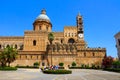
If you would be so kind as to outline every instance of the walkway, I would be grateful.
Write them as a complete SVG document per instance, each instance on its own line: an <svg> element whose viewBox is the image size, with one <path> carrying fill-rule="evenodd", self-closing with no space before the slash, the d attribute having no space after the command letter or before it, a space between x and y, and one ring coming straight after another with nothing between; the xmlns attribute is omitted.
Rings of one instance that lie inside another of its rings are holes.
<svg viewBox="0 0 120 80"><path fill-rule="evenodd" d="M120 80L120 73L109 72L105 71L96 70L82 69L78 69L72 70L73 72L72 74L60 75L47 74L43 74L39 69L19 69L16 71L0 71L0 80Z"/></svg>

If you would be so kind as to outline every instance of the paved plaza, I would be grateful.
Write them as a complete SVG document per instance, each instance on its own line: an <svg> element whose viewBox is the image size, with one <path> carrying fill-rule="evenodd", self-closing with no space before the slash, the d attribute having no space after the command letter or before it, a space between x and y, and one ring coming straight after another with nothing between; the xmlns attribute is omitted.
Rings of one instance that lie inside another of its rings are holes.
<svg viewBox="0 0 120 80"><path fill-rule="evenodd" d="M80 69L78 69L72 70L72 74L60 75L48 74L44 74L39 70L41 69L19 69L16 71L0 71L0 80L120 80L120 73L111 72L98 70Z"/></svg>

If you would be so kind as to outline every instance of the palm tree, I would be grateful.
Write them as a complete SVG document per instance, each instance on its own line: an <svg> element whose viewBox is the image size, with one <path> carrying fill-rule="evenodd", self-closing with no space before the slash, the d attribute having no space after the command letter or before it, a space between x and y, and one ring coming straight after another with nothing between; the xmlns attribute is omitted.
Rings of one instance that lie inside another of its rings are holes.
<svg viewBox="0 0 120 80"><path fill-rule="evenodd" d="M16 61L17 54L18 54L16 49L11 46L6 48L5 47L5 51L7 55L7 58L8 66L10 66L10 63L14 61L15 59Z"/></svg>
<svg viewBox="0 0 120 80"><path fill-rule="evenodd" d="M17 53L16 49L11 46L9 46L5 48L4 49L0 55L0 61L2 64L2 66L6 66L7 62L9 67L10 65L10 63L14 61L16 58L18 53Z"/></svg>
<svg viewBox="0 0 120 80"><path fill-rule="evenodd" d="M48 35L48 39L50 43L50 46L53 52L52 46L52 43L54 39L54 37L53 33L49 33ZM52 51L51 53L51 66L52 64Z"/></svg>
<svg viewBox="0 0 120 80"><path fill-rule="evenodd" d="M6 60L7 57L5 53L3 52L1 52L0 55L0 63L2 67L5 67L7 62L7 58Z"/></svg>

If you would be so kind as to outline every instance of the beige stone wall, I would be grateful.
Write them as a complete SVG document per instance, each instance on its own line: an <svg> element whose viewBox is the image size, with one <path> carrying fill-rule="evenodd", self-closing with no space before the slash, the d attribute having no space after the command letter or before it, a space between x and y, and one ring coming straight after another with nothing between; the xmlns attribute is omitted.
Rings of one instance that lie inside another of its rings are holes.
<svg viewBox="0 0 120 80"><path fill-rule="evenodd" d="M63 32L53 32L54 36L54 39L53 44L58 43L62 44L61 43L61 42L64 43L64 36Z"/></svg>
<svg viewBox="0 0 120 80"><path fill-rule="evenodd" d="M86 48L86 49L79 50L77 53L67 52L65 53L67 54L63 53L62 54L59 52L52 52L52 60L54 65L58 65L61 61L62 62L66 65L63 66L66 66L71 65L71 64L73 61L77 63L77 66L81 66L82 64L92 66L90 65L95 64L97 67L97 65L101 66L102 62L102 60L106 55L106 49L102 48L89 48L91 49ZM51 64L51 55L49 55L49 60ZM48 53L51 54L51 52Z"/></svg>
<svg viewBox="0 0 120 80"><path fill-rule="evenodd" d="M24 51L46 51L47 39L47 32L35 31L27 31L25 32L24 41ZM34 45L34 39L36 41L36 45Z"/></svg>
<svg viewBox="0 0 120 80"><path fill-rule="evenodd" d="M40 64L41 65L42 65L43 59L43 54L45 54L45 52L41 51L18 51L18 55L16 60L10 65L14 66L18 65L21 66L25 66L29 65L30 66L34 66L32 65L36 62L39 62Z"/></svg>
<svg viewBox="0 0 120 80"><path fill-rule="evenodd" d="M75 26L65 26L64 29L64 39L65 43L68 43L68 40L71 38L73 38L76 42L78 37L77 34L77 27Z"/></svg>

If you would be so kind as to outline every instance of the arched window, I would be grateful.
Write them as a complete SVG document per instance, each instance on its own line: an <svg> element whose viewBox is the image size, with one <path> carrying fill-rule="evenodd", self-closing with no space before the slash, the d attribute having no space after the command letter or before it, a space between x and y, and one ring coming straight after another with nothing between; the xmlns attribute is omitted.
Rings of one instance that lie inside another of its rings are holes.
<svg viewBox="0 0 120 80"><path fill-rule="evenodd" d="M84 52L84 57L86 57L86 52Z"/></svg>
<svg viewBox="0 0 120 80"><path fill-rule="evenodd" d="M76 41L72 38L71 37L68 41L68 43L74 43Z"/></svg>
<svg viewBox="0 0 120 80"><path fill-rule="evenodd" d="M17 45L15 43L15 49L17 49Z"/></svg>
<svg viewBox="0 0 120 80"><path fill-rule="evenodd" d="M32 60L32 56L31 54L31 58Z"/></svg>
<svg viewBox="0 0 120 80"><path fill-rule="evenodd" d="M46 30L48 31L48 26L46 26Z"/></svg>
<svg viewBox="0 0 120 80"><path fill-rule="evenodd" d="M10 47L9 43L6 47Z"/></svg>
<svg viewBox="0 0 120 80"><path fill-rule="evenodd" d="M95 53L93 51L93 56L95 56Z"/></svg>
<svg viewBox="0 0 120 80"><path fill-rule="evenodd" d="M73 38L73 34L72 32L72 36Z"/></svg>
<svg viewBox="0 0 120 80"><path fill-rule="evenodd" d="M27 59L27 55L25 55L26 60Z"/></svg>
<svg viewBox="0 0 120 80"><path fill-rule="evenodd" d="M21 55L19 55L20 60L21 59Z"/></svg>
<svg viewBox="0 0 120 80"><path fill-rule="evenodd" d="M36 46L36 40L33 41L33 46Z"/></svg>
<svg viewBox="0 0 120 80"><path fill-rule="evenodd" d="M0 50L2 47L0 43L0 45Z"/></svg>
<svg viewBox="0 0 120 80"><path fill-rule="evenodd" d="M65 33L65 37L67 37L67 33Z"/></svg>
<svg viewBox="0 0 120 80"><path fill-rule="evenodd" d="M37 61L39 58L37 54L37 56Z"/></svg>
<svg viewBox="0 0 120 80"><path fill-rule="evenodd" d="M70 38L70 33L68 33L69 35Z"/></svg>
<svg viewBox="0 0 120 80"><path fill-rule="evenodd" d="M39 25L39 30L41 30L41 25Z"/></svg>
<svg viewBox="0 0 120 80"><path fill-rule="evenodd" d="M61 43L63 43L63 39L61 39Z"/></svg>

